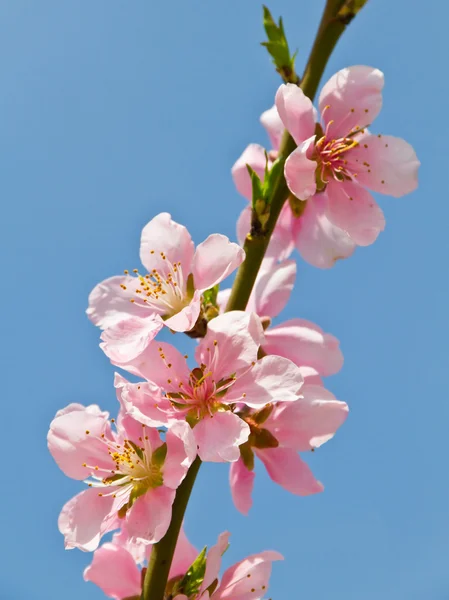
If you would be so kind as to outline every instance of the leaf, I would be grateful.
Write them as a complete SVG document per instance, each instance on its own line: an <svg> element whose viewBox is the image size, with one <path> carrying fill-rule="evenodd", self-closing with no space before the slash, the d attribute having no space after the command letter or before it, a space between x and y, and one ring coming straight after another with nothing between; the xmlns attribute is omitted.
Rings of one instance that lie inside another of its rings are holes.
<svg viewBox="0 0 449 600"><path fill-rule="evenodd" d="M135 452L139 458L141 460L145 459L143 454L142 449L133 442L131 440L127 440L125 443L125 445L127 444L132 447Z"/></svg>
<svg viewBox="0 0 449 600"><path fill-rule="evenodd" d="M274 64L285 82L298 83L299 79L295 72L294 66L296 53L291 56L283 24L282 17L277 24L268 8L264 5L263 10L263 25L268 39L262 43L267 49L272 58Z"/></svg>
<svg viewBox="0 0 449 600"><path fill-rule="evenodd" d="M253 471L254 469L254 453L249 443L246 442L240 446L240 454L243 462L245 466L248 470Z"/></svg>
<svg viewBox="0 0 449 600"><path fill-rule="evenodd" d="M251 433L252 442L255 447L259 449L271 448L275 448L279 446L279 442L269 430L260 428L256 430Z"/></svg>
<svg viewBox="0 0 449 600"><path fill-rule="evenodd" d="M268 404L252 415L252 420L259 425L265 422L271 414L273 410L274 406L273 404Z"/></svg>
<svg viewBox="0 0 449 600"><path fill-rule="evenodd" d="M206 557L207 547L204 548L189 568L185 575L174 587L172 593L173 596L184 594L189 598L192 596L196 597L203 582L206 568Z"/></svg>
<svg viewBox="0 0 449 600"><path fill-rule="evenodd" d="M155 450L152 454L152 458L151 460L152 464L160 468L163 466L167 453L167 445L165 442Z"/></svg>
<svg viewBox="0 0 449 600"><path fill-rule="evenodd" d="M203 301L205 305L212 305L216 307L217 307L217 297L219 289L219 283L212 288L209 289L204 292L203 293Z"/></svg>

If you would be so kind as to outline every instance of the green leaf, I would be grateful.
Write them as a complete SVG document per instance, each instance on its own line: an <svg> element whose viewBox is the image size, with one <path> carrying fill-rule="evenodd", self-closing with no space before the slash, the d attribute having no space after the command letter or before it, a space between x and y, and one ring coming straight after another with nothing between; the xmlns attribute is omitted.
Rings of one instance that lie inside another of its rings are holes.
<svg viewBox="0 0 449 600"><path fill-rule="evenodd" d="M245 466L248 470L253 471L254 469L254 453L249 443L246 442L240 446L240 454L243 462Z"/></svg>
<svg viewBox="0 0 449 600"><path fill-rule="evenodd" d="M274 406L273 404L268 404L258 411L253 414L252 417L253 421L254 421L259 425L265 422L271 414L273 410Z"/></svg>
<svg viewBox="0 0 449 600"><path fill-rule="evenodd" d="M190 598L191 596L195 597L198 593L204 578L206 567L206 557L207 547L204 548L192 564L183 578L175 584L172 593L173 596L183 594Z"/></svg>
<svg viewBox="0 0 449 600"><path fill-rule="evenodd" d="M274 64L280 69L284 68L291 63L291 60L289 50L285 45L278 42L262 42L261 45L266 47L273 59Z"/></svg>
<svg viewBox="0 0 449 600"><path fill-rule="evenodd" d="M283 38L283 29L281 26L281 19L280 22L280 26L277 25L273 18L269 9L265 6L263 6L263 23L268 39L272 41L281 41Z"/></svg>
<svg viewBox="0 0 449 600"><path fill-rule="evenodd" d="M296 53L291 56L283 24L282 17L277 24L268 8L264 5L263 10L263 24L267 37L267 41L262 42L271 56L277 70L281 75L285 82L298 83L298 77L295 72L294 66Z"/></svg>
<svg viewBox="0 0 449 600"><path fill-rule="evenodd" d="M258 429L252 432L251 436L254 447L260 449L271 448L275 448L279 446L279 442L269 430L265 429Z"/></svg>
<svg viewBox="0 0 449 600"><path fill-rule="evenodd" d="M219 289L219 283L212 288L209 289L204 292L203 291L203 296L204 304L210 304L214 306L217 306L217 297Z"/></svg>
<svg viewBox="0 0 449 600"><path fill-rule="evenodd" d="M153 465L154 465L160 468L163 466L167 453L167 445L168 444L164 443L160 446L153 452L151 461Z"/></svg>
<svg viewBox="0 0 449 600"><path fill-rule="evenodd" d="M258 174L253 170L251 166L247 164L247 169L249 174L251 178L252 186L252 199L253 205L259 199L264 197L264 191L263 184Z"/></svg>
<svg viewBox="0 0 449 600"><path fill-rule="evenodd" d="M143 461L144 456L141 448L135 444L135 443L128 439L126 443L133 448L133 449L141 461L142 459Z"/></svg>
<svg viewBox="0 0 449 600"><path fill-rule="evenodd" d="M212 596L218 585L218 579L215 579L210 585L207 589L209 596Z"/></svg>

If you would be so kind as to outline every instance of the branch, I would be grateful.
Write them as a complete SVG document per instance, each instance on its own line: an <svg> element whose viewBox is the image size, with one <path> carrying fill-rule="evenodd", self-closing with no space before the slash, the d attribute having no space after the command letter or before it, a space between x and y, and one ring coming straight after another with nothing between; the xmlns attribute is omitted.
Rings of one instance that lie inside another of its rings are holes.
<svg viewBox="0 0 449 600"><path fill-rule="evenodd" d="M141 600L164 600L164 596L174 552L187 505L202 460L197 457L177 491L172 510L172 519L168 530L163 539L153 546L149 565L145 577ZM246 257L237 274L226 310L245 310L261 264L280 213L289 193L282 170L280 168L280 174L273 190L270 207L270 214L264 234L255 236L247 236L244 246ZM348 19L340 16L339 12L346 3L345 0L327 0L322 18L300 87L309 98L313 100L327 62L339 38L345 29ZM279 157L283 162L295 148L295 143L286 130L279 149Z"/></svg>

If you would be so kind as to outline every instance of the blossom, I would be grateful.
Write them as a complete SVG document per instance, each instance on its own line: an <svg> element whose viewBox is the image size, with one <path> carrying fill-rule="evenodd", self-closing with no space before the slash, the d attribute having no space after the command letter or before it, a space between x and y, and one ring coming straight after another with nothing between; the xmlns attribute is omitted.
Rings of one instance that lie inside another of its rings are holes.
<svg viewBox="0 0 449 600"><path fill-rule="evenodd" d="M143 352L164 325L177 332L189 331L194 327L201 312L202 293L216 285L233 272L244 261L244 250L225 236L218 234L211 235L195 249L191 236L185 227L173 221L168 213L160 213L143 228L140 249L140 260L148 273L142 274L135 268L133 275L126 271L124 276L116 276L105 280L95 287L89 297L88 317L103 330L102 336L102 348L111 359L124 361L133 359Z"/></svg>
<svg viewBox="0 0 449 600"><path fill-rule="evenodd" d="M285 166L285 177L292 195L283 211L290 209L291 225L289 244L293 240L299 252L306 261L320 268L331 268L337 259L350 256L357 245L364 246L373 243L386 224L382 211L368 190L399 197L416 189L419 162L412 147L402 139L389 136L371 134L367 128L379 113L382 103L383 74L379 70L364 66L353 66L337 72L324 86L319 99L322 123L316 125L316 113L311 102L298 87L292 84L282 84L276 95L276 107L265 113L262 119L275 146L275 152L270 154L272 159L276 157L280 136L280 120L298 146L287 159ZM232 169L238 190L249 198L241 182L245 178L241 158ZM253 147L249 163L259 174L264 148ZM239 236L248 232L248 216L244 215L238 226Z"/></svg>
<svg viewBox="0 0 449 600"><path fill-rule="evenodd" d="M84 571L84 580L92 582L102 589L105 595L116 600L121 600L135 596L140 597L142 586L142 580L145 572L142 568L149 560L153 548L153 544L136 543L129 535L125 527L113 535L112 541L104 544L94 552L92 562ZM179 535L168 577L169 581L184 575L197 556L198 552L188 540L182 527Z"/></svg>
<svg viewBox="0 0 449 600"><path fill-rule="evenodd" d="M258 316L240 311L232 311L217 317L209 322L207 334L199 343L195 352L196 368L190 369L184 356L175 348L167 343L150 345L141 356L130 363L117 365L147 380L140 384L125 384L121 390L121 399L128 413L144 424L152 426L165 416L165 423L170 426L175 421L187 421L191 425L199 456L203 461L222 462L239 460L239 446L247 440L250 432L249 427L235 412L238 404L258 408L277 401L291 402L299 399L303 378L299 369L291 360L277 356L267 356L258 360L258 351L265 337Z"/></svg>
<svg viewBox="0 0 449 600"><path fill-rule="evenodd" d="M256 313L261 319L264 329L264 337L261 348L264 354L271 354L285 357L289 359L299 367L306 383L322 383L321 376L329 376L338 372L342 367L343 359L338 340L332 335L323 331L319 326L305 319L294 318L274 326L270 323L285 307L293 289L296 277L296 262L291 260L285 260L279 263L264 261L260 269L247 306L247 311ZM218 301L222 309L226 305L231 289L222 289L218 294Z"/></svg>
<svg viewBox="0 0 449 600"><path fill-rule="evenodd" d="M103 534L119 527L120 523L125 522L128 532L133 539L154 543L161 539L169 526L175 491L183 479L196 454L191 431L186 423L178 422L167 431L164 442L157 430L141 424L121 411L116 424L114 419L109 422L109 414L95 405L71 404L58 412L51 424L48 435L48 447L57 464L66 475L76 480L85 480L89 487L71 499L63 508L59 518L59 528L65 539L65 547L91 551L96 549ZM115 422L115 431L110 424Z"/></svg>
<svg viewBox="0 0 449 600"><path fill-rule="evenodd" d="M251 496L255 477L254 468L255 455L262 461L271 479L293 494L304 496L320 492L324 489L322 484L316 480L309 467L299 456L297 452L313 451L331 438L346 419L348 412L346 403L336 400L332 393L320 385L306 383L302 389L302 397L295 402L287 404L280 403L258 411L242 409L240 415L250 426L251 432L248 442L241 447L241 458L230 466L230 483L233 500L237 509L244 514L248 513L252 503Z"/></svg>
<svg viewBox="0 0 449 600"><path fill-rule="evenodd" d="M197 592L188 596L182 593L176 595L173 600L261 600L266 594L271 573L272 561L283 560L281 553L273 551L265 551L248 557L232 566L225 571L220 582L219 577L222 556L228 547L229 533L224 531L219 537L216 545L210 548L207 554L204 577Z"/></svg>

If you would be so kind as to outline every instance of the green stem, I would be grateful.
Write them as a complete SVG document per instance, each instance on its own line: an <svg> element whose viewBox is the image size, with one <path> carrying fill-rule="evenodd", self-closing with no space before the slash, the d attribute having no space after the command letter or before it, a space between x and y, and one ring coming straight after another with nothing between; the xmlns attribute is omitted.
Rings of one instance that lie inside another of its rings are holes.
<svg viewBox="0 0 449 600"><path fill-rule="evenodd" d="M158 543L153 546L147 571L145 576L141 600L163 600L173 557L184 515L197 474L201 465L201 461L198 456L191 466L185 478L179 487L176 494L172 509L172 517L170 525L163 539Z"/></svg>
<svg viewBox="0 0 449 600"><path fill-rule="evenodd" d="M236 279L227 306L227 310L244 310L251 294L258 272L280 213L289 193L282 174L272 196L270 208L270 215L265 234L261 237L247 236L244 245L246 259L237 272ZM325 7L312 50L310 54L300 86L304 93L313 101L322 75L329 58L338 40L345 28L345 24L334 17L345 2L343 0L328 0ZM279 157L285 160L296 147L294 142L289 134L285 131L279 150Z"/></svg>
<svg viewBox="0 0 449 600"><path fill-rule="evenodd" d="M172 510L172 519L168 530L163 539L153 546L150 561L145 576L141 600L164 600L166 586L175 548L189 498L202 461L197 457L177 491ZM259 237L247 237L244 246L246 257L237 274L226 310L245 310L248 301L267 247L284 203L289 193L283 174L281 174L274 189L270 209L270 215L264 235ZM301 84L304 93L313 100L326 64L338 39L345 29L345 25L334 17L344 3L344 0L327 0L323 15ZM289 134L285 131L279 150L279 158L284 161L295 148L295 143Z"/></svg>
<svg viewBox="0 0 449 600"><path fill-rule="evenodd" d="M322 17L308 61L306 65L300 87L309 98L313 101L315 96L323 73L329 58L338 40L347 26L344 21L335 17L344 4L346 0L328 0L325 7Z"/></svg>

